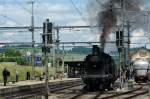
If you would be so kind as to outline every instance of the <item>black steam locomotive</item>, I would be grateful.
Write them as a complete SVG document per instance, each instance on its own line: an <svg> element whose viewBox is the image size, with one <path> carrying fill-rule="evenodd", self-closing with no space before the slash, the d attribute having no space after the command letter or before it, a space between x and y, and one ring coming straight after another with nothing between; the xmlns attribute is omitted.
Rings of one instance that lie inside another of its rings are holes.
<svg viewBox="0 0 150 99"><path fill-rule="evenodd" d="M92 54L87 55L84 62L84 72L82 76L83 82L87 85L84 88L87 90L102 90L109 89L113 88L111 86L115 81L117 77L116 71L117 72L116 66L114 62L114 61L111 56L99 50L101 49L96 45L94 45L92 50Z"/></svg>

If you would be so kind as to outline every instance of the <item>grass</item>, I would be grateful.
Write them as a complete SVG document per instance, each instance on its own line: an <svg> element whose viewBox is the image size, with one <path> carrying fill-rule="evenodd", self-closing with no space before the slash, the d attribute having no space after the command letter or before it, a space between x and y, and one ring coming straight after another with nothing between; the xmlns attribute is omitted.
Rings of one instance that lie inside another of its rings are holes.
<svg viewBox="0 0 150 99"><path fill-rule="evenodd" d="M9 64L0 64L0 82L4 81L3 80L2 72L5 67L10 71L10 76L9 80L14 81L15 81L16 71L16 69L19 73L19 80L23 80L21 81L26 80L26 72L29 71L31 76L32 68L31 66L23 66L7 63ZM41 76L43 74L44 70L44 68L42 67L35 67L35 76ZM55 68L51 68L53 67L49 68L49 76L54 76L55 74Z"/></svg>

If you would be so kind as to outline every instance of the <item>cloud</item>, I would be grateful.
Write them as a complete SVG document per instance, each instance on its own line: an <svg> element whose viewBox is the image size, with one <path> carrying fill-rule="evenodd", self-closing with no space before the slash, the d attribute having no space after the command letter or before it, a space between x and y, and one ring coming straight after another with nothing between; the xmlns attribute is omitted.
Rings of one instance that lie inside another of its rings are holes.
<svg viewBox="0 0 150 99"><path fill-rule="evenodd" d="M7 37L10 36L12 36L16 34L17 33L11 32L3 32L2 34Z"/></svg>
<svg viewBox="0 0 150 99"><path fill-rule="evenodd" d="M43 4L39 4L35 6L35 13L38 14L52 13L54 14L58 13L57 14L59 13L60 14L72 13L72 11L71 7L67 5L66 7L66 4L56 4L54 5L50 3L41 3Z"/></svg>
<svg viewBox="0 0 150 99"><path fill-rule="evenodd" d="M84 26L88 24L84 21L82 20L78 20L76 21L75 21L71 23L67 24L69 25L76 26Z"/></svg>
<svg viewBox="0 0 150 99"><path fill-rule="evenodd" d="M9 43L13 41L10 40L0 40L0 43Z"/></svg>
<svg viewBox="0 0 150 99"><path fill-rule="evenodd" d="M8 26L15 27L17 24L15 22L11 21L6 21L5 25L6 24Z"/></svg>
<svg viewBox="0 0 150 99"><path fill-rule="evenodd" d="M141 37L145 35L144 31L141 29L140 29L133 31L132 34L130 41L131 39L131 43L135 43L139 41L140 39L141 41Z"/></svg>
<svg viewBox="0 0 150 99"><path fill-rule="evenodd" d="M147 33L142 29L138 29L134 31L133 30L132 35L130 39L131 43L131 47L136 47L145 46L148 42L149 44L149 39L145 34ZM138 45L138 43L139 43L139 44ZM140 44L141 43L143 44Z"/></svg>

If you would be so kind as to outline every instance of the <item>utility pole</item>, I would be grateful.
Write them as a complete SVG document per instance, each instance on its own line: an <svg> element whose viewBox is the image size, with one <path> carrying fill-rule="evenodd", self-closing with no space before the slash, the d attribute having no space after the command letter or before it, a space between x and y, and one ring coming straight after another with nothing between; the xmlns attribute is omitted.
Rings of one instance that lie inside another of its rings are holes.
<svg viewBox="0 0 150 99"><path fill-rule="evenodd" d="M43 35L42 35L44 46L42 48L42 52L44 52L45 60L45 65L44 63L45 67L45 77L46 75L45 80L45 99L48 99L49 93L49 83L48 85L49 81L49 75L48 64L49 58L48 57L48 53L50 53L50 48L52 48L53 41L52 38L52 23L49 22L49 19L48 19L44 22L43 27Z"/></svg>
<svg viewBox="0 0 150 99"><path fill-rule="evenodd" d="M31 10L32 8L31 15L31 27L29 29L30 32L31 30L32 34L32 80L34 80L35 76L35 47L34 34L34 1L32 1L27 3L31 4Z"/></svg>

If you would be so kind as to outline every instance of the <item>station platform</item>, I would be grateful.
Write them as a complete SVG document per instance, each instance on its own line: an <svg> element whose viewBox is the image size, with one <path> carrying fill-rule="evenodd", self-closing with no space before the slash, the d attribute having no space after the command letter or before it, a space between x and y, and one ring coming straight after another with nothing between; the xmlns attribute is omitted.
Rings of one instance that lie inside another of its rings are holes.
<svg viewBox="0 0 150 99"><path fill-rule="evenodd" d="M10 94L8 95L22 91L28 90L39 89L41 88L41 91L44 87L45 89L45 80L41 81L31 80L27 80L29 81L21 81L14 83L10 83L12 82L7 83L7 87L6 85L5 87L3 83L0 83L0 97L3 96L7 95ZM60 79L54 80L49 80L49 85L50 87L57 86L69 83L69 82L80 81L82 80L79 78L65 78L61 80Z"/></svg>
<svg viewBox="0 0 150 99"><path fill-rule="evenodd" d="M31 85L41 84L45 83L45 80L41 81L33 80L27 80L25 81L21 81L13 83L12 82L8 82L6 86L5 87L3 83L0 83L0 91L1 89L10 88L22 86ZM72 80L70 81L74 80L78 80L81 78L65 78L61 80L59 79L53 80L49 80L49 83L55 83L68 81Z"/></svg>

